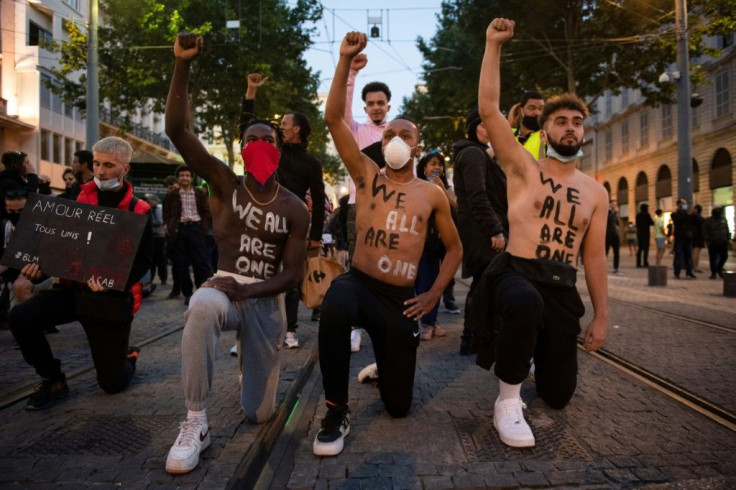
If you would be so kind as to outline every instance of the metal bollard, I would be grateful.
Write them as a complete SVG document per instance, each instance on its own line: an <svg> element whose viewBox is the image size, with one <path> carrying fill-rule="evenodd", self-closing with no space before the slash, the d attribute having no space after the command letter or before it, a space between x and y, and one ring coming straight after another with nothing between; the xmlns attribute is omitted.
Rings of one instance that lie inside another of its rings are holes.
<svg viewBox="0 0 736 490"><path fill-rule="evenodd" d="M648 271L648 286L667 286L667 266L662 265L649 266Z"/></svg>
<svg viewBox="0 0 736 490"><path fill-rule="evenodd" d="M723 295L727 297L736 297L736 271L724 271L723 274L724 281L723 282Z"/></svg>

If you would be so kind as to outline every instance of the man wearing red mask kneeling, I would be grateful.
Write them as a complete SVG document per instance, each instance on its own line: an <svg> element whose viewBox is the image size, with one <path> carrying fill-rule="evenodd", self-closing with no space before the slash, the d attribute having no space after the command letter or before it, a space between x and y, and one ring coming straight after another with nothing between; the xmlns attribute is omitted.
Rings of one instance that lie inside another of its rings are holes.
<svg viewBox="0 0 736 490"><path fill-rule="evenodd" d="M267 121L253 121L241 130L242 154L247 174L241 184L231 169L209 154L187 124L189 113L187 90L190 62L202 51L202 36L181 33L174 44L175 66L166 107L166 132L189 166L209 183L214 236L219 253L218 270L191 298L182 339L182 376L188 413L178 436L167 457L166 471L173 474L186 473L197 467L200 452L211 443L206 408L214 371L215 348L222 330L236 330L239 341L240 365L242 378L241 405L247 418L256 423L267 421L274 413L280 363L280 352L286 329L283 293L300 282L303 270L304 252L309 216L305 203L274 180L278 166L280 138L278 130Z"/></svg>

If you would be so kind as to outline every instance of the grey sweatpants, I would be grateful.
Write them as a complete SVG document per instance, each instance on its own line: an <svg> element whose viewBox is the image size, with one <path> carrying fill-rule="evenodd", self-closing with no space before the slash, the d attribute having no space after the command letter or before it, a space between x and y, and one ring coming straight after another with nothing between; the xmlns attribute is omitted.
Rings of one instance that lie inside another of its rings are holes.
<svg viewBox="0 0 736 490"><path fill-rule="evenodd" d="M256 298L233 302L223 292L210 288L200 288L191 296L189 308L185 314L186 322L182 339L182 375L187 409L197 411L205 409L212 382L216 347L221 331L236 330L238 337L242 377L241 405L247 418L257 423L267 421L275 411L275 400L280 368L280 352L286 329L284 301L283 294L271 297Z"/></svg>

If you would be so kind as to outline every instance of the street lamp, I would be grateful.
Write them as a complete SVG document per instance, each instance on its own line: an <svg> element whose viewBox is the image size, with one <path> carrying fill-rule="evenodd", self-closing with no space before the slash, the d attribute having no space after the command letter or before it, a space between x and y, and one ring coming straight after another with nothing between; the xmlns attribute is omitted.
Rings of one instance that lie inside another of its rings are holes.
<svg viewBox="0 0 736 490"><path fill-rule="evenodd" d="M692 203L693 196L692 165L691 118L689 63L687 15L687 0L675 0L676 25L677 31L677 65L680 76L678 83L677 101L678 109L678 197L683 198Z"/></svg>

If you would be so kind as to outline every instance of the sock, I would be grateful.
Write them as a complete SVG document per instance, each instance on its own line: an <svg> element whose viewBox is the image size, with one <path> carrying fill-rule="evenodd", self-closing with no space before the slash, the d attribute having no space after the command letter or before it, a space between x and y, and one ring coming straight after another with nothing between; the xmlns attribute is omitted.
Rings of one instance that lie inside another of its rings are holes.
<svg viewBox="0 0 736 490"><path fill-rule="evenodd" d="M200 411L188 410L187 419L193 418L201 421L207 423L207 416L206 409Z"/></svg>
<svg viewBox="0 0 736 490"><path fill-rule="evenodd" d="M513 398L520 398L521 383L512 385L499 380L499 400L503 400Z"/></svg>

